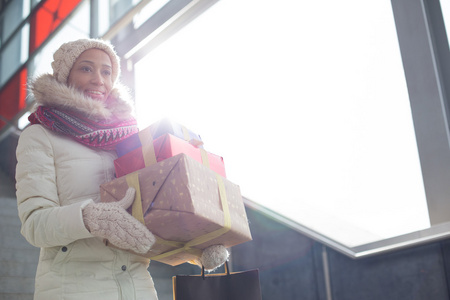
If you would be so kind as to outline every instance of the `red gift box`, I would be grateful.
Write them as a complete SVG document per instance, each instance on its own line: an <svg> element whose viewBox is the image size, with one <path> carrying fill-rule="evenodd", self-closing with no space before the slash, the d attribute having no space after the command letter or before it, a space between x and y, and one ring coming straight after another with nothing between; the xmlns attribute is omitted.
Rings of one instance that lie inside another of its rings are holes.
<svg viewBox="0 0 450 300"><path fill-rule="evenodd" d="M203 149L194 146L188 142L170 134L166 134L152 141L154 145L150 145L151 138L148 143L143 143L143 146L133 150L115 160L114 163L117 178L144 168L158 162L181 153L185 154L199 162L207 166L212 170L224 177L226 176L223 158L217 155L207 152Z"/></svg>

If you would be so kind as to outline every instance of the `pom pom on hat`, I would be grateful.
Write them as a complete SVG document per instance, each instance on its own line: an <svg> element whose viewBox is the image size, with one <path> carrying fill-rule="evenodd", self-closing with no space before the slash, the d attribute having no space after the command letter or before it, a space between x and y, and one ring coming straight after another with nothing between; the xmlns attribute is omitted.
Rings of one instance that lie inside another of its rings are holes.
<svg viewBox="0 0 450 300"><path fill-rule="evenodd" d="M112 77L113 83L115 83L120 73L120 60L113 47L110 43L99 39L81 39L65 43L53 54L54 61L51 63L53 71L53 75L57 81L66 84L68 77L73 65L78 57L85 51L93 48L102 50L107 53L111 60L112 64Z"/></svg>

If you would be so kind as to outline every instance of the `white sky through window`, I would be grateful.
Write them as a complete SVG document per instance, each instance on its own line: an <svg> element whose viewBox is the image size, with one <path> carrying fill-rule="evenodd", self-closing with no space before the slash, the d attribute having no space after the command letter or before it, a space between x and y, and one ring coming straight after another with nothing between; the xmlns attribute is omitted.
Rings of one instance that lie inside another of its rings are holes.
<svg viewBox="0 0 450 300"><path fill-rule="evenodd" d="M168 117L201 135L207 151L223 156L228 179L239 185L244 196L348 246L354 246L430 227L406 86L390 1L308 1L280 0L276 2L264 0L228 0L219 2L136 64L136 95L139 126L143 128L164 117Z"/></svg>

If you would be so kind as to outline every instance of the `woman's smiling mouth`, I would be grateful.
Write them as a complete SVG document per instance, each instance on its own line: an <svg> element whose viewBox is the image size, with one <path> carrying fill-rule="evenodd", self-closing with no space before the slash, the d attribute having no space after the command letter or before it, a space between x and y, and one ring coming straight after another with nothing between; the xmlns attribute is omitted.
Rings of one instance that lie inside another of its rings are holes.
<svg viewBox="0 0 450 300"><path fill-rule="evenodd" d="M104 98L104 93L100 91L94 90L86 90L85 93L85 95L89 96L91 98L99 100L103 100Z"/></svg>

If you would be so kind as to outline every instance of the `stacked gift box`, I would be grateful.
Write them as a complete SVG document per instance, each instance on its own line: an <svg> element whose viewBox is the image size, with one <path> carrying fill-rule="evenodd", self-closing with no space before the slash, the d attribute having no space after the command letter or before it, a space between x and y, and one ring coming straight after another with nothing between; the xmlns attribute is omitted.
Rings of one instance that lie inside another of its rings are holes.
<svg viewBox="0 0 450 300"><path fill-rule="evenodd" d="M184 153L190 157L208 166L213 170L225 177L225 169L222 157L205 151L202 147L202 142L200 136L187 129L181 125L171 122L165 119L148 127L119 144L116 149L119 158L115 160L116 177L120 177L171 157L181 153Z"/></svg>
<svg viewBox="0 0 450 300"><path fill-rule="evenodd" d="M181 125L165 119L146 128L119 144L116 149L118 157L115 162L116 175L118 178L101 186L101 201L106 202L118 201L123 198L127 189L132 186L137 189L136 199L129 211L133 216L145 224L157 239L155 244L145 256L170 265L177 265L194 259L201 255L202 250L211 245L220 244L229 247L251 240L251 235L239 186L226 179L224 163L222 157L208 152L204 149L201 137Z"/></svg>

